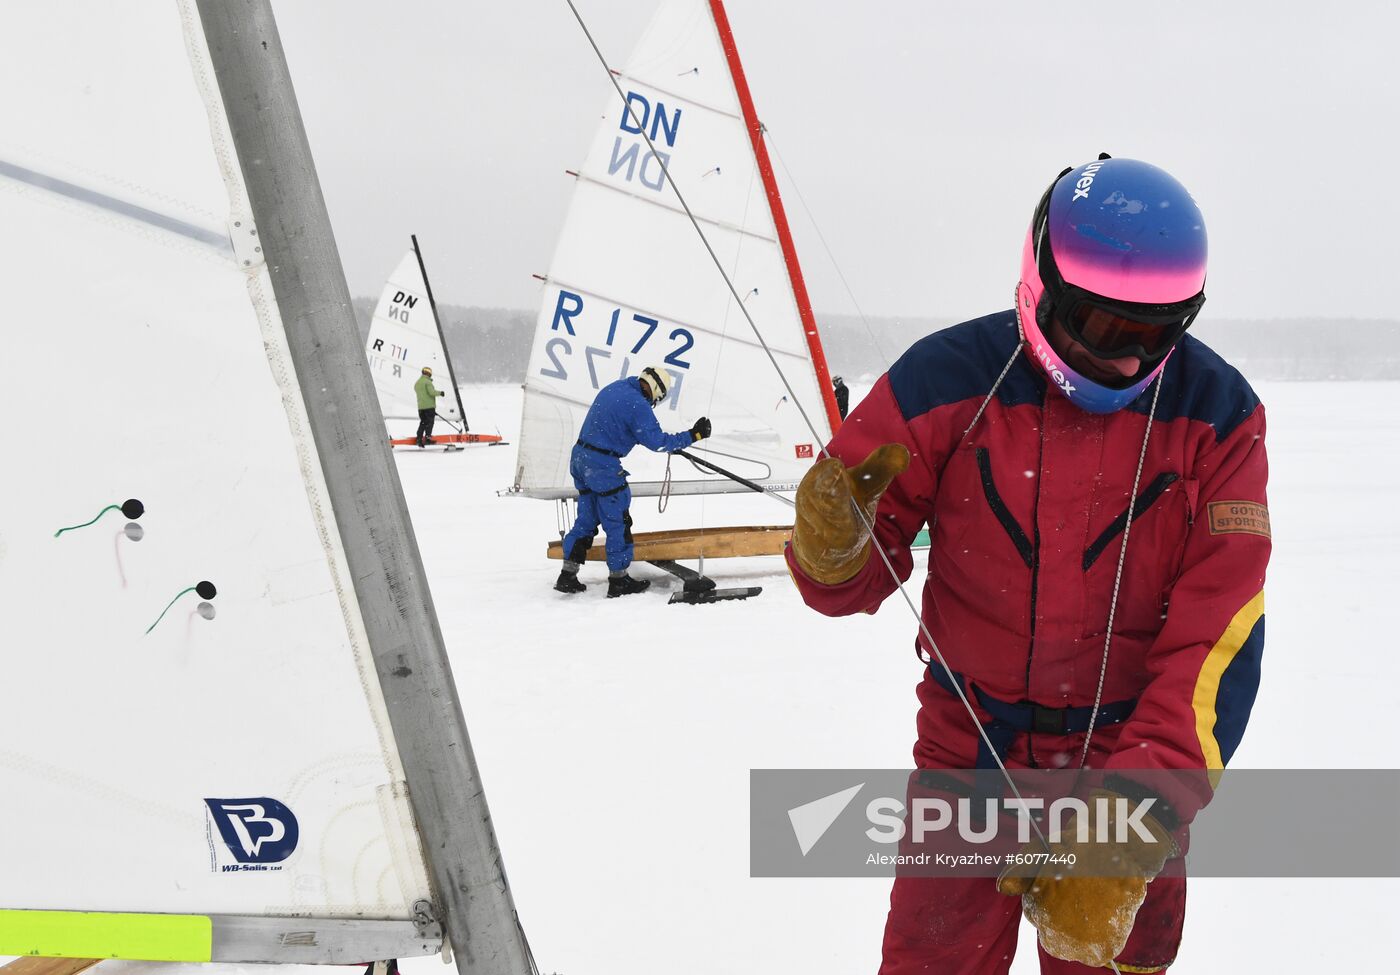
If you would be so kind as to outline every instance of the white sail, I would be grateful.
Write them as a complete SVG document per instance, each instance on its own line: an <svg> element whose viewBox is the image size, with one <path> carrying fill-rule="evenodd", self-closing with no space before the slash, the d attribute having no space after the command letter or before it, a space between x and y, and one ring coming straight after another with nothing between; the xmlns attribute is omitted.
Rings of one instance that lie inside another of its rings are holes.
<svg viewBox="0 0 1400 975"><path fill-rule="evenodd" d="M425 366L433 368L435 386L449 394L440 398L437 410L439 417L460 425L462 417L456 390L450 389L451 371L427 290L417 252L410 248L386 283L372 318L366 346L366 353L385 420L411 420L416 425L418 414L414 385ZM405 430L402 424L395 424L394 430ZM413 433L411 426L403 435Z"/></svg>
<svg viewBox="0 0 1400 975"><path fill-rule="evenodd" d="M401 763L315 445L200 22L193 3L82 4L24 0L5 5L6 32L22 39L0 63L0 260L10 280L7 318L28 366L10 370L0 392L0 413L16 452L7 464L0 535L0 635L5 673L0 738L0 955L34 951L26 937L83 935L80 953L195 960L268 960L254 944L258 917L297 917L270 957L326 961L343 951L423 953L437 946L414 925L414 904L431 896ZM110 939L71 912L125 912ZM315 918L341 919L347 942L330 944ZM232 936L215 915L245 918Z"/></svg>
<svg viewBox="0 0 1400 975"><path fill-rule="evenodd" d="M719 0L670 0L662 4L618 78L632 113L612 94L583 166L545 284L526 380L515 489L531 497L572 496L568 459L588 408L600 387L652 364L664 364L675 380L672 392L656 411L664 429L681 431L702 415L712 418L714 437L695 448L715 462L749 479L775 486L795 486L832 430L829 385L810 311L799 306L800 276L790 246L772 178L749 135L756 126L736 55L721 42ZM794 389L798 403L787 393L642 137L649 135ZM667 458L638 448L626 460L636 494L653 493L663 475ZM733 482L675 460L671 490L679 493L735 490ZM817 428L814 436L799 412L799 402Z"/></svg>

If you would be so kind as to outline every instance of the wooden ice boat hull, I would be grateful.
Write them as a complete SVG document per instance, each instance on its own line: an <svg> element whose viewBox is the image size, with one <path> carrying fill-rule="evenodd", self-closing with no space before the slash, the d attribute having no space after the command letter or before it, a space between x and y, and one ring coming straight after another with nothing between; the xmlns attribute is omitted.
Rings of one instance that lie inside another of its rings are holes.
<svg viewBox="0 0 1400 975"><path fill-rule="evenodd" d="M28 956L18 958L5 965L0 967L0 972L4 975L76 975L98 964L101 959L77 958L62 958Z"/></svg>
<svg viewBox="0 0 1400 975"><path fill-rule="evenodd" d="M771 555L780 555L792 532L792 526L751 526L702 528L633 533L634 560L645 562ZM606 555L604 544L596 544L587 551L588 561L605 561ZM549 558L563 560L562 541L550 541L547 553Z"/></svg>

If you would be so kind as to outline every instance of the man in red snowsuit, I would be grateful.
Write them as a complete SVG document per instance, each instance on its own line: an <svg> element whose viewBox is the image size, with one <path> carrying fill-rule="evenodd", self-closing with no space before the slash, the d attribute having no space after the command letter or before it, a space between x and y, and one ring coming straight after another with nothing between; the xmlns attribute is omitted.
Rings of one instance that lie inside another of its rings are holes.
<svg viewBox="0 0 1400 975"><path fill-rule="evenodd" d="M788 563L805 602L828 616L873 611L897 584L872 546L866 523L902 581L913 571L911 542L926 523L931 533L921 617L1008 768L1078 768L1097 700L1086 766L1121 771L1125 784L1141 769L1221 770L1239 744L1257 689L1263 641L1263 579L1269 553L1263 406L1238 372L1185 332L1204 299L1205 233L1198 209L1177 181L1147 163L1104 158L1060 176L1040 203L1026 245L1016 308L938 332L918 342L873 386L804 481ZM1052 876L1031 881L905 877L895 880L885 936L882 975L1005 973L1016 944L1019 893L1041 933L1042 972L1068 973L1095 969L1047 954L1057 929L1085 921L1064 916ZM1161 972L1175 959L1184 913L1185 877L1148 856L1142 874L1146 900L1074 957L1103 968L1112 957L1122 972ZM933 661L918 688L916 763L920 768L992 768L995 762L940 664ZM1210 797L1208 786L1153 807L1166 833L1181 829ZM1083 877L1073 898L1080 906L1115 895Z"/></svg>

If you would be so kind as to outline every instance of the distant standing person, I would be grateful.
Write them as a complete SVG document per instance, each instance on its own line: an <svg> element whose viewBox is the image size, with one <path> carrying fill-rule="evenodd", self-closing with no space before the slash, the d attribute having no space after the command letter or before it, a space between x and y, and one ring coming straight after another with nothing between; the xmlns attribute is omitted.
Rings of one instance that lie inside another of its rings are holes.
<svg viewBox="0 0 1400 975"><path fill-rule="evenodd" d="M833 377L832 382L834 394L840 418L844 420L847 415L849 404L849 389L845 384L842 377L838 375Z"/></svg>
<svg viewBox="0 0 1400 975"><path fill-rule="evenodd" d="M638 444L658 452L675 452L711 435L711 422L702 416L689 431L668 434L662 430L653 410L666 397L673 379L663 365L644 368L641 376L619 379L600 390L586 416L571 455L570 472L579 495L576 521L563 541L564 566L553 588L564 593L582 593L586 588L577 575L601 523L606 539L606 559L609 570L608 598L642 592L650 586L649 581L631 578L627 572L633 557L630 508L631 492L621 460Z"/></svg>
<svg viewBox="0 0 1400 975"><path fill-rule="evenodd" d="M431 436L436 416L436 399L445 395L444 391L438 391L432 381L432 367L424 366L420 377L415 383L414 387L420 421L416 436L418 448L422 448L426 445L435 443Z"/></svg>

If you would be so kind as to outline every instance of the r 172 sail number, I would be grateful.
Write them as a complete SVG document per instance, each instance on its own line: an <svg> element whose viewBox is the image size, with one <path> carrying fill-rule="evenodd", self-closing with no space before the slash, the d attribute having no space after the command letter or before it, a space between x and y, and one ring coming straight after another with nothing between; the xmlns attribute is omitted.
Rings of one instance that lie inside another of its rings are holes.
<svg viewBox="0 0 1400 975"><path fill-rule="evenodd" d="M678 406L684 374L692 365L685 357L695 345L694 335L683 326L665 330L658 319L635 312L624 318L622 309L614 307L610 313L604 346L585 345L582 350L591 388L597 390L609 380L610 368L600 381L598 361L611 359L616 346L625 350L617 378L625 377L631 370L631 356L640 354L658 332L664 333L673 345L663 358L663 363L671 368L676 381L668 398L672 410ZM562 334L547 339L543 350L548 361L538 370L541 376L562 381L569 380L568 362L574 355L574 344ZM585 302L583 296L560 289L550 327L551 332L562 332L577 338L576 318L583 313Z"/></svg>

